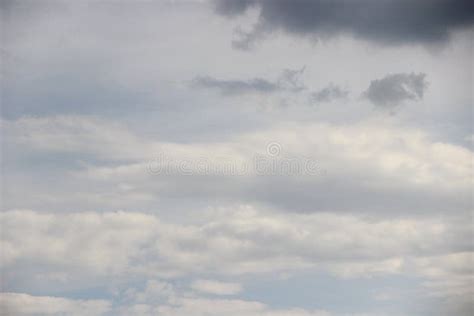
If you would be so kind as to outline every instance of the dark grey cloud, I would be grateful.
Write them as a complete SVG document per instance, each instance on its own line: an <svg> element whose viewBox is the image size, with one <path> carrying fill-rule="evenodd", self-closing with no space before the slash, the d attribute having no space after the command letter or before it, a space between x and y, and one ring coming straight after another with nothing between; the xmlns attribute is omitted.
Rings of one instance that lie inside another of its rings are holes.
<svg viewBox="0 0 474 316"><path fill-rule="evenodd" d="M291 34L308 35L318 38L324 38L342 34L347 34L362 39L387 45L411 44L416 43L426 44L441 43L445 42L453 30L474 25L474 2L465 0L382 0L378 1L366 0L358 1L330 0L258 0L232 1L218 0L216 7L216 13L227 16L234 16L244 13L249 6L256 6L261 9L258 21L253 30L247 33L240 32L240 38L233 43L236 48L247 48L260 39L266 33L275 30L283 30Z"/></svg>
<svg viewBox="0 0 474 316"><path fill-rule="evenodd" d="M368 88L363 95L375 105L383 107L392 107L400 104L406 101L417 101L422 99L427 85L425 78L427 74L421 73L417 74L413 73L408 74L406 73L399 73L397 74L390 74L380 79L372 80Z"/></svg>
<svg viewBox="0 0 474 316"><path fill-rule="evenodd" d="M311 94L311 100L318 103L329 102L330 102L337 99L343 99L347 97L349 93L347 90L336 85L332 84L331 84L326 87L318 91Z"/></svg>
<svg viewBox="0 0 474 316"><path fill-rule="evenodd" d="M196 76L191 82L191 86L201 88L214 89L225 95L233 95L253 93L260 93L265 94L283 91L297 92L306 89L302 81L301 77L306 67L295 70L285 68L277 80L271 81L263 78L239 79L231 79L227 80L223 79L219 79L209 76Z"/></svg>

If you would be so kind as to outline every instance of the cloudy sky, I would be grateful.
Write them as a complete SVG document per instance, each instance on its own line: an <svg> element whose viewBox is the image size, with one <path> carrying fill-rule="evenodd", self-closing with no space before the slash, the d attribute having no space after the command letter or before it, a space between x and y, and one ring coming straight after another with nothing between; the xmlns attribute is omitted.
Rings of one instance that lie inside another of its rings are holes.
<svg viewBox="0 0 474 316"><path fill-rule="evenodd" d="M474 2L458 0L306 1L275 0L49 1L18 0L1 2L1 133L2 199L0 219L1 282L0 311L2 315L320 316L367 315L377 316L472 315L474 289L472 191L473 170L472 87Z"/></svg>

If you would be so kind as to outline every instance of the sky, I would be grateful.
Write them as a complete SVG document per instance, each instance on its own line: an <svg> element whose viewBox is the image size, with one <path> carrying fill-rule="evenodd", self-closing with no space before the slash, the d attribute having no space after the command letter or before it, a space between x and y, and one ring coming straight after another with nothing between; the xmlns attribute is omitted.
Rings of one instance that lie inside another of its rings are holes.
<svg viewBox="0 0 474 316"><path fill-rule="evenodd" d="M471 1L451 0L314 1L266 0L141 0L55 1L11 0L1 2L1 171L0 256L1 272L0 315L308 316L416 316L473 315L473 168L472 94L474 5Z"/></svg>

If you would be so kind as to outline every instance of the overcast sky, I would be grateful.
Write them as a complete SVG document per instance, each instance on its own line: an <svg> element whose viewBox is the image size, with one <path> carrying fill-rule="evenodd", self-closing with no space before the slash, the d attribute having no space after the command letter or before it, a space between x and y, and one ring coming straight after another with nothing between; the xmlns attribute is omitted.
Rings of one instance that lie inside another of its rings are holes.
<svg viewBox="0 0 474 316"><path fill-rule="evenodd" d="M56 1L9 0L1 2L1 146L2 182L0 315L324 316L363 315L381 316L472 315L474 288L472 193L473 168L472 94L474 2L455 0L309 1L271 0Z"/></svg>

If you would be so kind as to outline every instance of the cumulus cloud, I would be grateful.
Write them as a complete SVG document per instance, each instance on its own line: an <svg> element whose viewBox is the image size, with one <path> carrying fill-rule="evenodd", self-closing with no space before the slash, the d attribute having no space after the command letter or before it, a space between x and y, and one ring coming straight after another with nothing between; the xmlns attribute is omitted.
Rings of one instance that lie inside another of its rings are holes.
<svg viewBox="0 0 474 316"><path fill-rule="evenodd" d="M299 308L279 309L273 308L261 302L253 300L233 299L209 298L198 295L189 293L186 287L177 288L173 284L156 280L148 280L144 289L132 288L126 289L122 295L129 298L114 310L116 315L128 316L137 315L143 316L148 315L179 316L191 315L208 316L219 316L224 315L237 316L284 316L328 316L332 314L323 310L314 310ZM172 294L168 294L160 292L150 293L149 289L151 284L159 284L164 288L171 289ZM139 298L146 296L148 300L137 299L128 295L133 292ZM195 287L191 284L191 288Z"/></svg>
<svg viewBox="0 0 474 316"><path fill-rule="evenodd" d="M284 91L296 92L305 89L304 85L301 80L301 76L306 68L304 67L298 70L285 69L277 80L273 81L261 78L256 78L245 80L234 79L230 80L219 79L209 76L200 76L196 77L191 81L191 85L198 88L214 89L225 95L238 95L252 93L259 93L266 94Z"/></svg>
<svg viewBox="0 0 474 316"><path fill-rule="evenodd" d="M27 147L31 150L45 151L50 152L62 152L88 154L104 158L113 156L119 159L129 159L135 156L133 152L137 152L137 144L140 148L141 140L127 130L121 125L109 120L101 119L93 116L65 115L43 117L33 116L23 117L17 120L2 120L2 126L5 133L5 139Z"/></svg>
<svg viewBox="0 0 474 316"><path fill-rule="evenodd" d="M311 94L311 98L313 102L319 103L326 102L330 102L334 100L347 98L349 91L336 85L332 84L331 84L326 87L318 91Z"/></svg>
<svg viewBox="0 0 474 316"><path fill-rule="evenodd" d="M49 125L49 119L38 119L31 121L10 121L6 132L15 131L21 126L23 132L19 136L13 133L10 139L13 143L23 144L43 150L70 152L88 151L106 161L98 164L89 163L70 173L78 179L98 181L112 185L102 196L100 191L91 193L81 188L73 194L55 196L56 200L64 200L75 205L81 205L86 200L93 200L117 207L125 202L179 197L180 201L191 200L198 195L202 197L218 197L238 203L263 203L289 212L311 212L334 211L349 213L369 213L381 216L394 212L398 215L402 214L443 212L448 209L464 212L470 209L470 189L472 178L471 158L472 152L460 146L434 141L425 133L416 129L402 129L394 126L364 123L355 125L309 124L302 126L291 124L278 128L263 129L259 132L242 134L225 142L188 144L158 141L144 138L140 139L131 131L125 128L107 129L107 137L103 135L106 130L97 130L95 124L83 124L89 127L76 133L76 129L64 128L61 120L51 120L57 128L45 129L38 133L37 126ZM291 158L301 162L299 172L289 173L283 169L277 174L266 164L257 166L255 160L261 156L266 157L268 162L286 161ZM269 142L276 140L282 149L279 157L268 156L267 147ZM316 164L315 173L304 172L304 159L312 159ZM118 146L115 140L122 138L131 140L127 147ZM117 183L126 183L126 189L117 187ZM66 118L66 122L82 120ZM340 192L344 192L344 199L340 199ZM123 156L133 161L123 161ZM110 126L105 121L102 126Z"/></svg>
<svg viewBox="0 0 474 316"><path fill-rule="evenodd" d="M278 30L282 30L290 34L301 35L319 38L326 38L341 35L348 35L365 40L386 45L415 44L437 44L445 42L453 31L473 25L474 19L474 9L472 2L464 0L449 1L445 0L425 1L396 1L392 0L380 1L327 1L323 0L311 1L307 0L303 1L280 0L276 1L266 0L258 0L232 1L218 0L216 7L216 12L225 16L234 16L244 13L249 6L259 7L260 13L257 22L252 31L245 33L236 41L234 46L238 48L249 48L266 33Z"/></svg>
<svg viewBox="0 0 474 316"><path fill-rule="evenodd" d="M363 95L375 105L382 107L392 107L400 104L406 101L417 101L421 100L427 87L426 74L422 73L417 74L413 73L400 73L396 74L390 74L380 79L372 80L368 88Z"/></svg>
<svg viewBox="0 0 474 316"><path fill-rule="evenodd" d="M322 310L308 310L300 308L286 309L273 309L266 305L260 302L239 300L224 300L197 298L181 298L176 306L168 306L162 307L157 310L160 315L173 316L201 315L204 316L219 316L223 315L232 316L315 316L330 316L330 313Z"/></svg>
<svg viewBox="0 0 474 316"><path fill-rule="evenodd" d="M200 279L194 281L191 286L195 290L205 293L220 295L233 295L237 294L242 291L242 286L237 283L233 283L223 282L212 280Z"/></svg>
<svg viewBox="0 0 474 316"><path fill-rule="evenodd" d="M428 296L443 300L444 304L437 309L430 312L434 315L471 315L474 308L474 304L472 300L474 293L473 283L474 281L474 271L473 267L474 259L474 252L460 252L456 253L444 254L415 259L415 268L419 274L424 277L423 289Z"/></svg>
<svg viewBox="0 0 474 316"><path fill-rule="evenodd" d="M0 309L3 315L30 316L39 315L50 315L54 316L63 315L77 316L88 315L95 316L104 315L111 310L111 303L105 300L87 300L71 299L59 297L43 296L34 296L22 293L0 293Z"/></svg>
<svg viewBox="0 0 474 316"><path fill-rule="evenodd" d="M472 277L470 266L472 250L466 241L467 237L458 233L459 228L469 232L469 224L442 220L412 219L376 221L360 217L331 214L280 214L245 206L200 213L203 222L190 224L171 223L157 215L134 212L49 213L29 211L8 211L1 214L0 225L5 228L2 233L3 271L7 283L22 284L27 280L31 282L41 275L41 284L53 282L60 285L78 282L89 285L107 276L127 282L141 278L192 276L202 274L226 277L262 273L283 274L313 271L325 272L341 278L355 278L391 275L403 275L422 278L426 283L424 295L467 301L472 291L463 279ZM239 315L280 315L255 301L250 310L241 310L235 304L240 300L211 300L180 295L169 283L149 280L143 290L128 289L122 299L127 302L125 315L131 315L133 310L144 310L151 313L159 311L160 315L180 315L194 308L206 315L217 310L223 315L234 309L240 311ZM31 302L31 297L7 295L2 300L11 309L21 308L39 313L44 310L60 311L70 309L81 311L106 310L108 305L104 302L75 301L51 299L36 299L30 304L18 303L24 300ZM237 295L242 288L239 283L214 281L206 279L198 279L190 284L190 288L204 294ZM60 281L47 277L63 271L69 278ZM19 264L27 268L19 275L12 273ZM446 281L453 285L445 288ZM300 310L302 316L309 311ZM222 303L222 310L215 307ZM162 305L169 301L172 306Z"/></svg>
<svg viewBox="0 0 474 316"><path fill-rule="evenodd" d="M261 272L296 271L303 268L322 269L344 277L367 276L400 271L404 257L416 257L456 249L465 251L469 249L463 240L464 236L453 234L456 228L448 223L431 220L389 220L375 222L347 215L321 214L287 214L275 215L249 207L237 207L201 215L207 222L184 225L167 222L155 215L131 212L81 213L58 214L29 211L9 211L1 214L1 225L5 228L2 243L4 267L12 269L18 262L30 262L32 271L35 275L80 268L82 276L112 276L126 273L131 277L142 275L190 275L197 272L235 275ZM202 291L225 294L237 293L240 285L205 281L195 281L192 287Z"/></svg>
<svg viewBox="0 0 474 316"><path fill-rule="evenodd" d="M99 316L111 315L130 316L150 316L154 315L173 316L186 316L190 315L209 316L220 316L224 315L233 316L325 316L332 315L324 310L312 310L300 308L280 309L273 309L262 302L238 299L212 299L188 295L184 292L174 288L172 284L156 280L149 280L146 284L145 289L128 288L120 294L121 301L114 303L108 300L82 300L59 297L35 296L23 293L0 293L0 310L7 315L27 316L44 315L57 316L61 315L80 316L84 315ZM167 292L161 292L162 289L167 289Z"/></svg>

